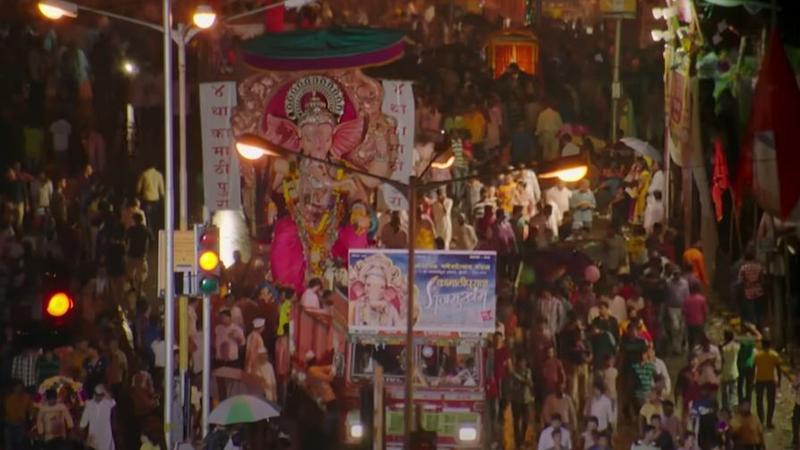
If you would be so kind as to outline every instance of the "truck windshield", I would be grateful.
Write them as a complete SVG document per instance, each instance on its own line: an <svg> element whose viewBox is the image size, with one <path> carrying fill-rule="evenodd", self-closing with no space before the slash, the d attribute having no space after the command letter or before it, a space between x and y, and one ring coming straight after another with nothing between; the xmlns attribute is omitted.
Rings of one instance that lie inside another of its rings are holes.
<svg viewBox="0 0 800 450"><path fill-rule="evenodd" d="M422 345L420 349L418 363L426 383L430 386L451 386L474 387L480 385L480 376L478 352L480 348L477 342L463 342L456 345Z"/></svg>
<svg viewBox="0 0 800 450"><path fill-rule="evenodd" d="M353 362L352 374L354 378L371 378L374 373L375 362L379 363L384 367L384 376L395 378L404 376L404 372L405 345L360 344L353 345Z"/></svg>

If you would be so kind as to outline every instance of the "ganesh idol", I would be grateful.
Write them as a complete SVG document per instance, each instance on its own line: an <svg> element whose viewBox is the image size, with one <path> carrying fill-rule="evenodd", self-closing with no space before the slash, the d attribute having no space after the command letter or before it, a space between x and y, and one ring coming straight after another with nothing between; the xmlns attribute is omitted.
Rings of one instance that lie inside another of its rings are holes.
<svg viewBox="0 0 800 450"><path fill-rule="evenodd" d="M359 69L301 76L291 73L267 73L250 78L241 85L239 93L243 100L233 119L235 134L256 133L277 146L321 160L317 161L307 158L269 160L266 187L270 197L286 205L286 215L277 219L273 231L271 263L273 282L301 290L308 278L321 276L332 257L331 249L336 248L334 254L346 264L347 249L365 247L367 227L358 225L353 218L370 214L364 211L379 183L377 179L352 173L320 161L327 161L381 176L389 176L397 156L393 119L381 113L382 88L380 83L363 75ZM349 223L343 223L345 217L350 217Z"/></svg>

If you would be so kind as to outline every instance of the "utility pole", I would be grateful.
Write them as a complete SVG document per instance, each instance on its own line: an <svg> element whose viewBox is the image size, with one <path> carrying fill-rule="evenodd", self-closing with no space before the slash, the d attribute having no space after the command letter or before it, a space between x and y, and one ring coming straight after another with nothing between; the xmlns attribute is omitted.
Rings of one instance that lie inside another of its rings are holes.
<svg viewBox="0 0 800 450"><path fill-rule="evenodd" d="M165 329L164 339L165 345L164 398L164 428L166 448L172 449L172 435L171 430L172 424L174 364L174 300L175 294L173 270L174 264L174 178L173 170L174 159L172 121L173 117L172 54L171 0L162 0L163 39L164 99L165 191L165 221L164 226L166 245L166 267L164 307Z"/></svg>
<svg viewBox="0 0 800 450"><path fill-rule="evenodd" d="M618 16L615 21L616 22L614 56L612 80L612 121L611 138L612 144L618 140L619 116L619 105L622 93L622 88L619 77L620 65L621 41L622 21L622 17Z"/></svg>

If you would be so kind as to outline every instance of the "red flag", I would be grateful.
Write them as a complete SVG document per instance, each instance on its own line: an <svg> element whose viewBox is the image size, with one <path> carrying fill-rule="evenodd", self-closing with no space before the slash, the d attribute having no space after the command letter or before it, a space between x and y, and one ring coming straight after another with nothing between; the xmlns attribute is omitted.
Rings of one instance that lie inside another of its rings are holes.
<svg viewBox="0 0 800 450"><path fill-rule="evenodd" d="M750 121L743 141L736 186L738 204L745 193L751 193L764 210L783 219L790 215L800 199L800 185L797 181L797 169L800 164L800 90L777 32L773 30L768 49L764 57L754 95Z"/></svg>
<svg viewBox="0 0 800 450"><path fill-rule="evenodd" d="M278 33L284 31L284 23L286 10L285 5L281 4L267 10L265 14L265 31L268 33ZM268 3L274 3L273 1Z"/></svg>
<svg viewBox="0 0 800 450"><path fill-rule="evenodd" d="M724 213L723 204L723 194L730 188L729 173L728 165L721 140L718 136L714 143L715 150L712 193L712 199L714 203L717 221L721 221Z"/></svg>

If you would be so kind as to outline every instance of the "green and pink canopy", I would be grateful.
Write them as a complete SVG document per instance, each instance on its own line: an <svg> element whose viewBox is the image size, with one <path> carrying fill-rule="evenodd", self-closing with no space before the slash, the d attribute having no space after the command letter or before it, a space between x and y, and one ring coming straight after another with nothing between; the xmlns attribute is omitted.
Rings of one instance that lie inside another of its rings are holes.
<svg viewBox="0 0 800 450"><path fill-rule="evenodd" d="M330 28L328 29L302 30L264 35L245 42L243 49L243 59L248 64L261 70L286 71L325 70L355 68L384 65L402 57L404 50L403 31L372 28Z"/></svg>

